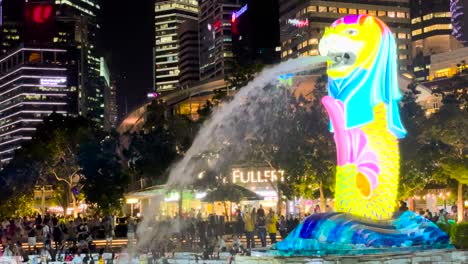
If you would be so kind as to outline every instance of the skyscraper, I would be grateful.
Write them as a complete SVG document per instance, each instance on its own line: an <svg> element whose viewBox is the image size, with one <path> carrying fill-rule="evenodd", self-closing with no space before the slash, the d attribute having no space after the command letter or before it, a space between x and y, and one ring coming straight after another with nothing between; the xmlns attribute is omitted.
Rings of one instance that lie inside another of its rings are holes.
<svg viewBox="0 0 468 264"><path fill-rule="evenodd" d="M24 2L16 0L0 0L0 56L11 50L19 46L19 45L23 40L23 18Z"/></svg>
<svg viewBox="0 0 468 264"><path fill-rule="evenodd" d="M173 90L178 88L179 71L179 56L178 58L179 43L177 33L178 26L187 20L192 20L196 21L198 17L198 5L197 0L156 0L155 7L155 50L154 55L155 73L155 89L159 92L164 92Z"/></svg>
<svg viewBox="0 0 468 264"><path fill-rule="evenodd" d="M283 61L300 56L318 55L318 43L324 31L324 28L329 26L335 20L348 14L366 14L378 17L388 25L394 34L398 45L399 67L401 71L405 71L410 70L410 50L411 40L410 17L410 7L409 0L398 0L394 1L380 0L369 1L367 0L347 1L343 0L327 1L280 0L280 28L281 56Z"/></svg>
<svg viewBox="0 0 468 264"><path fill-rule="evenodd" d="M250 65L254 63L269 64L279 63L280 59L279 28L279 13L278 0L266 0L260 1L252 0L248 0L240 9L232 13L231 23L232 25L232 39L234 56L236 60L241 66Z"/></svg>
<svg viewBox="0 0 468 264"><path fill-rule="evenodd" d="M199 81L199 50L198 27L198 20L187 19L184 23L179 26L178 31L179 51L178 49L179 71L180 69L179 78L179 84L182 89L189 87Z"/></svg>
<svg viewBox="0 0 468 264"><path fill-rule="evenodd" d="M103 124L104 118L104 92L105 84L103 80L100 76L100 57L98 56L97 41L98 32L100 27L99 23L99 16L101 11L100 0L54 0L60 13L67 17L72 18L74 17L77 22L77 30L76 39L79 43L79 47L81 51L81 78L79 86L79 110L80 114L88 117L99 123Z"/></svg>
<svg viewBox="0 0 468 264"><path fill-rule="evenodd" d="M200 73L200 80L203 81L219 78L224 78L226 73L231 69L234 61L234 57L232 43L232 36L231 27L232 13L238 11L245 3L245 1L239 0L200 0L199 5L199 17Z"/></svg>
<svg viewBox="0 0 468 264"><path fill-rule="evenodd" d="M47 116L54 112L62 114L76 115L78 112L76 99L77 88L78 66L74 62L76 58L76 50L70 49L27 47L20 47L9 52L0 58L0 167L12 159L15 150L19 148L24 141L31 139L38 124Z"/></svg>
<svg viewBox="0 0 468 264"><path fill-rule="evenodd" d="M430 59L431 55L451 51L462 46L452 35L452 18L450 10L450 0L416 0L411 2L411 18L412 52L413 63L412 67L416 80L423 81L429 79L429 68L431 63Z"/></svg>
<svg viewBox="0 0 468 264"><path fill-rule="evenodd" d="M458 40L464 45L466 46L468 43L468 0L451 0L450 7L450 11L452 15L453 33L454 37Z"/></svg>

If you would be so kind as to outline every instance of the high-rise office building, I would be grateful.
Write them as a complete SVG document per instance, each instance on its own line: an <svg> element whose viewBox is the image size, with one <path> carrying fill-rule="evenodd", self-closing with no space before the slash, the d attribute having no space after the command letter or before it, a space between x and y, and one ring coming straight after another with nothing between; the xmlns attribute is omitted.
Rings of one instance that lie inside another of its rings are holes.
<svg viewBox="0 0 468 264"><path fill-rule="evenodd" d="M77 51L73 48L67 49L29 47L20 47L7 53L0 58L0 167L12 159L16 149L20 148L23 142L31 139L38 124L47 116L54 112L64 114L78 114L77 104L78 66L76 62Z"/></svg>
<svg viewBox="0 0 468 264"><path fill-rule="evenodd" d="M300 56L318 55L318 43L324 31L324 28L329 26L334 21L339 18L349 14L366 14L378 17L390 27L394 35L397 42L399 61L399 67L402 72L410 70L410 52L411 40L410 17L410 7L409 0L378 0L370 1L366 0L348 1L343 0L329 1L318 1L312 0L308 1L298 0L279 0L280 10L280 28L281 56L283 61Z"/></svg>
<svg viewBox="0 0 468 264"><path fill-rule="evenodd" d="M452 15L453 32L453 36L458 40L464 45L468 45L468 0L451 0L450 7L450 11Z"/></svg>
<svg viewBox="0 0 468 264"><path fill-rule="evenodd" d="M23 19L24 1L14 0L0 0L0 56L11 50L19 46L23 39Z"/></svg>
<svg viewBox="0 0 468 264"><path fill-rule="evenodd" d="M198 4L197 0L156 0L155 5L155 49L154 53L155 75L155 89L159 92L164 92L173 90L178 88L179 76L179 56L178 58L179 42L177 32L178 27L186 20L197 20L198 16Z"/></svg>
<svg viewBox="0 0 468 264"><path fill-rule="evenodd" d="M411 18L412 52L413 63L412 67L416 80L421 81L428 80L429 76L431 61L431 55L450 51L461 47L461 44L452 35L452 18L450 10L450 0L416 0L411 2Z"/></svg>
<svg viewBox="0 0 468 264"><path fill-rule="evenodd" d="M108 130L116 128L118 116L117 101L117 96L116 85L115 81L111 80L109 68L108 67L105 58L101 57L100 60L100 75L105 83L104 90L104 129Z"/></svg>
<svg viewBox="0 0 468 264"><path fill-rule="evenodd" d="M231 23L232 25L232 39L234 56L237 62L242 66L256 63L267 64L273 64L280 61L279 26L279 13L278 0L262 0L264 1L249 0L238 10L232 13Z"/></svg>
<svg viewBox="0 0 468 264"><path fill-rule="evenodd" d="M199 17L200 73L200 80L203 81L220 78L224 78L226 73L231 69L234 61L234 57L232 43L232 26L231 28L232 13L238 11L245 3L245 1L239 0L199 0Z"/></svg>
<svg viewBox="0 0 468 264"><path fill-rule="evenodd" d="M105 84L100 76L100 58L98 55L97 40L98 32L100 27L99 22L99 18L101 11L100 0L54 0L60 15L64 17L62 20L66 18L75 21L76 31L74 35L76 41L81 51L81 77L79 91L79 108L80 114L90 118L97 122L102 124L104 120L104 94ZM63 35L56 38L64 37Z"/></svg>
<svg viewBox="0 0 468 264"><path fill-rule="evenodd" d="M181 89L187 88L193 85L199 81L199 50L198 27L198 20L188 19L178 27L178 33L179 48L178 52L179 68L180 71L179 76L179 84Z"/></svg>

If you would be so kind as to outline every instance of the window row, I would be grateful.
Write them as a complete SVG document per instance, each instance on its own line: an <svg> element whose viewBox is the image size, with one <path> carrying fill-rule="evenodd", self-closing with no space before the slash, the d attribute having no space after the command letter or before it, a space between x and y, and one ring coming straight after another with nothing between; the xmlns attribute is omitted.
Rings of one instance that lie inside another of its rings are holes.
<svg viewBox="0 0 468 264"><path fill-rule="evenodd" d="M397 18L409 18L409 13L405 12L392 11L374 10L360 9L350 8L346 8L327 6L310 6L296 13L297 18L304 14L309 13L329 13L352 14L366 14L374 16L384 17Z"/></svg>

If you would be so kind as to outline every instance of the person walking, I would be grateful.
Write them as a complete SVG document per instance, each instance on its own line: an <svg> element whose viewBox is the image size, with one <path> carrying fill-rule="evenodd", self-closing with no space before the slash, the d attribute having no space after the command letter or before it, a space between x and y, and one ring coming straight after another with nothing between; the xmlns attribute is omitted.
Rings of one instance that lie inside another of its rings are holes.
<svg viewBox="0 0 468 264"><path fill-rule="evenodd" d="M278 219L276 215L272 209L270 207L269 213L267 218L268 226L268 231L271 242L271 244L275 244L276 243L276 239L277 229Z"/></svg>

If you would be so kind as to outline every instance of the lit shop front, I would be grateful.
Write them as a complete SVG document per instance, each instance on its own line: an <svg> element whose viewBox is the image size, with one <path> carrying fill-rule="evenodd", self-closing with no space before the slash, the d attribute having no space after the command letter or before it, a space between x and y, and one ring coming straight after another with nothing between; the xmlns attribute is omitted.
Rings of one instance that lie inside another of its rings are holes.
<svg viewBox="0 0 468 264"><path fill-rule="evenodd" d="M276 211L278 200L278 183L285 181L285 172L282 170L276 170L266 167L234 167L224 181L235 184L251 192L255 193L257 198L242 199L239 203L216 201L207 201L205 198L209 196L210 190L197 191L187 189L182 191L174 190L170 190L164 185L151 187L131 193L126 194L126 214L136 216L140 213L144 215L146 210L156 211L159 218L172 217L179 213L179 205L182 209L181 212L187 216L195 216L200 213L202 217L206 217L211 214L222 215L234 215L237 208L246 209L257 208L261 205L266 210L271 208ZM284 202L282 207L284 211L280 214L290 213L295 214L311 212L319 201L297 198L292 201Z"/></svg>
<svg viewBox="0 0 468 264"><path fill-rule="evenodd" d="M229 179L231 183L236 184L249 190L256 193L258 196L263 198L263 200L245 201L240 201L241 208L244 208L245 206L258 208L261 204L265 208L271 208L276 209L278 200L277 186L278 182L284 181L284 170L275 170L268 168L237 167L232 169L231 174Z"/></svg>

